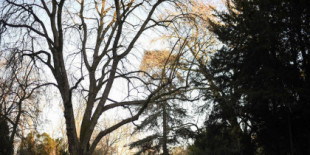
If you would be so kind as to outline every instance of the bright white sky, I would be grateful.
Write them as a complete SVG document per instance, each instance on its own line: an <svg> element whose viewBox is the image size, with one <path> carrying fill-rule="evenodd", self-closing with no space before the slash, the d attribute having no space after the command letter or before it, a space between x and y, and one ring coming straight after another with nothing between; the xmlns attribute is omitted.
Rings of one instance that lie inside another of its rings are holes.
<svg viewBox="0 0 310 155"><path fill-rule="evenodd" d="M45 132L55 138L63 136L60 130L65 127L62 107L62 103L60 99L61 98L58 91L54 88L46 89L46 93L49 94L46 98L42 98L43 105L42 110L41 116L42 124L40 124L39 129L40 132ZM169 48L169 45L162 41L153 42L152 40L158 38L160 34L153 31L149 31L144 33L141 37L136 44L136 47L133 52L138 56L138 60L132 56L131 58L129 55L129 60L135 60L131 62L135 67L139 67L144 51L148 50L152 50ZM113 89L110 96L112 99L121 100L125 98L127 94L126 90L121 87L125 85L123 81L118 81L113 85ZM193 115L195 115L195 122L198 122L198 124L201 124L205 117L205 115L201 116L193 114L192 105L188 104L184 104L185 108L190 110ZM112 115L116 117L125 117L128 115L119 114L117 110L112 110L108 111L108 115ZM46 70L45 74L46 78L50 80L48 77L53 77L50 71ZM211 3L217 3L222 0L211 0ZM141 18L145 15L140 14ZM221 8L221 6L218 7Z"/></svg>

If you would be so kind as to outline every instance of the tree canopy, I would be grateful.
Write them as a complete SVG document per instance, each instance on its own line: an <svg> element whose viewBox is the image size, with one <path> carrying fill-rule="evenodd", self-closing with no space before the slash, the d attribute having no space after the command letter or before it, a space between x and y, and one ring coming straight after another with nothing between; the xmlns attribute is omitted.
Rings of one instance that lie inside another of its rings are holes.
<svg viewBox="0 0 310 155"><path fill-rule="evenodd" d="M239 152L245 154L255 154L259 152L266 154L309 154L309 149L305 146L309 144L309 137L304 135L309 135L309 112L309 75L309 33L309 1L273 1L266 0L246 1L237 1L227 1L227 12L216 12L217 19L210 21L211 29L217 36L219 40L223 43L223 47L211 58L210 66L205 66L204 73L212 77L208 84L214 85L215 90L210 89L206 93L206 99L212 99L215 103L212 113L206 123L206 137L211 136L215 138L219 135L218 131L212 130L212 126L217 126L227 133L233 133L233 137L238 140L239 148ZM206 140L203 147L207 147L212 150L212 146ZM233 140L229 145L235 144Z"/></svg>
<svg viewBox="0 0 310 155"><path fill-rule="evenodd" d="M137 147L136 153L189 154L240 154L244 155L265 154L310 154L310 87L310 0L226 0L225 5L222 0L209 1L197 0L92 0L2 0L0 4L0 107L0 154L12 154L18 138L20 143L19 154L62 154L83 155L124 152L118 147L128 140L133 124L136 128L135 132L145 133L145 137L137 137L124 147ZM41 88L47 88L59 94L55 99L62 103L66 132L66 137L56 139L43 132L31 132L25 124L38 117L40 99L50 95L44 92ZM194 141L186 148L178 145L179 140ZM195 120L201 115L205 116L204 124L200 124L201 120Z"/></svg>

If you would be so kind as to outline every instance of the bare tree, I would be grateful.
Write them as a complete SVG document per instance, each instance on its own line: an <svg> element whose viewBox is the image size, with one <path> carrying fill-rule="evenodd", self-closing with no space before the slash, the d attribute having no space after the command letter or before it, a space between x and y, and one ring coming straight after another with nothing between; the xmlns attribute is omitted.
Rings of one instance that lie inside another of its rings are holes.
<svg viewBox="0 0 310 155"><path fill-rule="evenodd" d="M21 39L17 40L12 44L6 42L6 46L13 48L23 56L27 56L42 66L44 70L49 69L53 78L49 82L59 90L64 106L64 113L70 153L74 155L79 154L92 154L101 139L121 126L139 119L139 117L146 108L150 102L154 102L162 97L176 92L187 87L183 85L168 91L160 91L174 82L175 73L171 72L167 78L149 76L153 81L146 81L139 76L139 68L131 64L138 50L135 46L139 38L148 31L161 26L166 27L174 18L170 16L158 18L166 8L173 9L175 4L181 2L177 0L116 0L112 1L100 0L89 1L79 0L59 0L41 1L5 0L1 3L0 23L3 42L7 36L16 39L14 34L21 34ZM100 116L107 111L119 107L123 107L128 110L128 117L111 126L104 129L97 134L92 142L91 138ZM80 134L77 133L73 107L76 101L73 96L76 92L85 98L86 106L80 128ZM114 83L127 83L119 88L128 92L122 99L111 99L111 92L116 90ZM133 106L138 109L135 113L131 110ZM22 43L27 48L19 48Z"/></svg>
<svg viewBox="0 0 310 155"><path fill-rule="evenodd" d="M40 87L39 81L36 77L34 73L35 68L32 62L25 60L21 61L18 56L14 55L7 55L0 51L0 71L1 75L0 82L0 121L2 124L8 122L8 126L7 131L0 131L9 133L9 139L4 139L8 145L7 148L3 148L5 154L14 154L14 144L16 136L22 137L23 130L29 127L33 127L33 123L36 123L37 118L39 111L39 107L37 106L38 98L37 99L38 90Z"/></svg>

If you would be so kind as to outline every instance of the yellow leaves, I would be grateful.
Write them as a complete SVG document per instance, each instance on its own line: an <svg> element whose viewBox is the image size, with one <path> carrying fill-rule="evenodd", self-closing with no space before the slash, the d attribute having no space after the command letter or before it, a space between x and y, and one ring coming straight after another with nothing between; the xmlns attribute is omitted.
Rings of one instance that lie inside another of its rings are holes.
<svg viewBox="0 0 310 155"><path fill-rule="evenodd" d="M128 3L128 7L129 9L132 5L134 1L135 0L131 0L129 4Z"/></svg>
<svg viewBox="0 0 310 155"><path fill-rule="evenodd" d="M159 78L166 79L167 77L166 73L169 69L169 71L175 72L175 75L178 80L180 80L180 82L183 82L184 79L183 78L179 72L174 70L178 67L177 64L179 59L178 55L174 54L171 53L171 51L165 50L156 50L154 51L146 51L145 53L141 64L140 67L141 70L147 72L156 78L161 77Z"/></svg>
<svg viewBox="0 0 310 155"><path fill-rule="evenodd" d="M143 58L142 62L140 66L140 69L143 71L147 71L145 72L151 71L155 71L160 72L166 67L172 64L176 61L176 55L172 55L169 50L164 50L158 51L160 50L156 50L154 51L146 51Z"/></svg>

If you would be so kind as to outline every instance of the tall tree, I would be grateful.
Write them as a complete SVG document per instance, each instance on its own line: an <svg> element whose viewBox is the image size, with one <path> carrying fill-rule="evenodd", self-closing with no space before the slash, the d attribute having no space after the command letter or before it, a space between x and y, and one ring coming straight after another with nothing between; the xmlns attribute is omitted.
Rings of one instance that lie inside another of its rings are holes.
<svg viewBox="0 0 310 155"><path fill-rule="evenodd" d="M6 41L7 46L24 56L28 56L44 67L49 69L52 79L49 79L52 85L58 89L64 106L64 116L66 120L66 128L69 146L69 152L74 155L79 154L92 154L100 140L106 135L127 123L137 120L142 113L147 107L149 103L167 94L160 91L175 80L172 79L164 80L160 77L154 78L152 83L146 82L138 76L139 70L129 63L129 58L134 59L133 55L137 54L134 47L141 35L148 30L160 26L164 26L171 21L171 15L160 19L156 16L161 10L160 8L169 6L172 10L175 4L183 1L157 0L143 0L139 1L129 0L118 0L110 1L100 0L90 1L80 0L72 1L68 0L34 1L26 1L6 0L1 2L1 10L0 21L2 38L8 37L12 38L13 45ZM101 115L106 111L123 106L128 106L130 111L131 106L138 106L139 110L125 119L101 131L92 142L90 141L97 123ZM80 93L84 98L86 105L82 121L80 125L80 134L77 134L73 108L75 100L73 94ZM125 98L119 99L115 99L111 98L111 93L117 88L112 85L116 83L121 84L120 81L124 81L128 84L120 87L128 92ZM141 87L147 88L144 93L140 93ZM175 91L170 89L168 95ZM21 40L16 40L18 36ZM24 47L22 50L18 47Z"/></svg>
<svg viewBox="0 0 310 155"><path fill-rule="evenodd" d="M180 130L187 125L183 125L183 120L187 115L185 110L180 103L180 100L186 100L185 93L180 90L178 93L170 94L150 104L150 105L143 114L146 118L138 125L135 132L148 131L152 130L154 133L143 138L130 144L131 147L139 148L140 150L137 154L151 150L157 151L158 152L162 151L164 155L168 155L169 151L168 144L176 144L178 140L176 132ZM154 77L161 76L165 77L165 79L169 79L171 73L175 74L179 84L185 81L179 72L172 71L177 68L179 64L179 60L182 54L182 47L176 52L174 51L164 50L146 51L143 58L140 68L148 73ZM162 90L165 93L169 93L169 89L172 90L178 86L171 85ZM181 47L183 43L179 43L180 45Z"/></svg>
<svg viewBox="0 0 310 155"><path fill-rule="evenodd" d="M221 45L220 41L216 37L208 28L210 25L208 19L215 19L212 15L214 12L213 8L218 8L222 3L214 4L202 1L193 1L192 4L184 4L180 6L184 12L190 12L176 22L173 26L174 32L167 37L171 37L178 38L185 41L185 45L184 49L186 52L185 61L182 65L182 68L191 70L193 74L190 76L193 87L199 94L198 96L206 100L205 105L200 107L196 111L206 112L209 120L205 123L206 127L204 127L194 134L188 134L195 139L195 144L188 148L189 154L241 154L243 153L248 154L248 152L241 152L245 149L241 144L241 137L248 137L244 135L232 111L226 110L225 113L225 121L222 122L214 116L221 115L216 109L218 109L218 105L213 103L223 99L223 90L215 84L214 75L209 72L209 70L211 59ZM226 105L224 104L222 100L221 105Z"/></svg>
<svg viewBox="0 0 310 155"><path fill-rule="evenodd" d="M212 30L224 44L222 49L220 50L212 57L210 66L206 65L203 73L210 77L209 83L214 83L213 88L209 89L205 94L214 100L214 110L208 122L212 124L219 123L228 124L239 139L242 147L241 152L248 154L254 154L259 148L263 153L270 154L309 154L309 149L304 146L309 145L309 125L303 123L309 121L309 110L310 106L309 89L309 57L309 33L310 13L308 1L291 1L287 0L281 1L260 0L252 1L227 1L227 12L217 12L217 20L211 20Z"/></svg>

